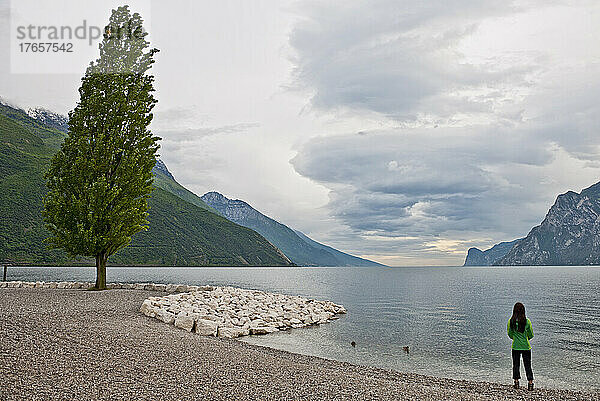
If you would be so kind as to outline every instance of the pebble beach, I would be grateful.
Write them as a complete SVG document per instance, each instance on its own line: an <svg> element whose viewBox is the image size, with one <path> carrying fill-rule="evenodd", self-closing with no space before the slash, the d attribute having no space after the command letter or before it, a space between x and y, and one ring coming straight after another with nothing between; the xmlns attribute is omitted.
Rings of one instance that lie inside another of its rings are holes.
<svg viewBox="0 0 600 401"><path fill-rule="evenodd" d="M191 330L183 330L139 312L143 302L152 297L168 297L170 293L143 289L116 289L98 292L81 289L60 288L0 288L0 375L2 379L0 400L108 400L121 399L154 400L203 399L212 400L230 399L243 400L361 400L600 400L600 394L561 390L536 389L532 392L514 389L508 384L490 383L439 378L360 366L251 345L234 339L198 335Z"/></svg>

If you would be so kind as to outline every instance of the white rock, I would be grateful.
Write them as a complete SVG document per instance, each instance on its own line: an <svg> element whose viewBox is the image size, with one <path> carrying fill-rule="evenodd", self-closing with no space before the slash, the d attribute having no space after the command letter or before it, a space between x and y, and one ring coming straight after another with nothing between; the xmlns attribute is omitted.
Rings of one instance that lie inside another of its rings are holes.
<svg viewBox="0 0 600 401"><path fill-rule="evenodd" d="M214 321L200 318L196 320L195 332L200 335L207 336L217 336L218 323Z"/></svg>
<svg viewBox="0 0 600 401"><path fill-rule="evenodd" d="M332 315L326 312L319 314L318 319L314 320L316 321L314 322L323 323L327 322Z"/></svg>
<svg viewBox="0 0 600 401"><path fill-rule="evenodd" d="M186 285L178 285L177 287L176 285L176 290L174 291L179 292L186 292L188 290L188 286Z"/></svg>
<svg viewBox="0 0 600 401"><path fill-rule="evenodd" d="M182 314L177 316L174 322L175 327L191 332L194 327L195 320L193 316L185 314Z"/></svg>
<svg viewBox="0 0 600 401"><path fill-rule="evenodd" d="M279 331L277 328L273 327L263 326L265 327L260 327L250 328L249 330L250 334L259 335L267 334Z"/></svg>
<svg viewBox="0 0 600 401"><path fill-rule="evenodd" d="M217 335L218 337L227 338L234 338L249 334L248 330L242 328L234 327L218 327Z"/></svg>
<svg viewBox="0 0 600 401"><path fill-rule="evenodd" d="M140 312L147 316L151 317L155 317L156 315L152 304L150 300L145 300L142 304L140 308Z"/></svg>
<svg viewBox="0 0 600 401"><path fill-rule="evenodd" d="M170 324L174 323L175 319L175 314L169 312L163 309L161 309L156 313L156 317L160 320L168 324Z"/></svg>

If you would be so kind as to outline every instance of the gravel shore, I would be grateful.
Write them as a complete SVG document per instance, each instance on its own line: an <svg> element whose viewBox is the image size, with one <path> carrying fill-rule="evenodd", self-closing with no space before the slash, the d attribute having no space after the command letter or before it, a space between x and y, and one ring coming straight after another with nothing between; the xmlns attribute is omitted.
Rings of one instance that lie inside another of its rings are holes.
<svg viewBox="0 0 600 401"><path fill-rule="evenodd" d="M0 290L0 400L176 400L185 399L230 400L311 400L334 399L360 400L364 399L395 400L600 400L600 394L538 389L533 392L517 391L506 385L437 378L364 367L255 346L234 340L200 336L165 324L141 314L139 308L144 299L161 293L135 290L114 290L99 292L79 290L4 288Z"/></svg>

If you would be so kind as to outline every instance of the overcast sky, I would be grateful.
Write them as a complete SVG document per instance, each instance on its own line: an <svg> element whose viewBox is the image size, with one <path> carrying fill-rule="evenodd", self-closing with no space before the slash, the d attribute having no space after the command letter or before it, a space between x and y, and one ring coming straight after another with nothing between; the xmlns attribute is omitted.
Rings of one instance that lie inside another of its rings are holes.
<svg viewBox="0 0 600 401"><path fill-rule="evenodd" d="M521 237L542 220L558 193L582 189L600 180L600 1L586 1L384 0L358 1L186 1L128 3L147 14L152 44L160 49L154 69L159 100L152 129L162 138L161 157L179 182L199 195L211 190L244 200L266 214L336 248L391 265L461 265L469 246L489 247L497 242ZM85 62L70 63L69 74L52 73L16 74L10 63L10 45L13 41L8 1L0 0L0 97L23 107L41 106L64 114L74 106ZM107 21L111 2L91 2L86 16L63 0L55 11L74 20ZM104 15L97 4L106 6Z"/></svg>

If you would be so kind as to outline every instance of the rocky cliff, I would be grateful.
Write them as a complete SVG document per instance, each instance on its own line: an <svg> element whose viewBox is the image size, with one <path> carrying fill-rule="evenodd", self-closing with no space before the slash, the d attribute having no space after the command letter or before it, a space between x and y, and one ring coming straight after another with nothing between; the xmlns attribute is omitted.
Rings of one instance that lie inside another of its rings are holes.
<svg viewBox="0 0 600 401"><path fill-rule="evenodd" d="M506 255L497 261L495 265L593 265L600 264L600 182L578 193L571 191L558 196L555 202L540 225L533 228L527 236L516 244Z"/></svg>
<svg viewBox="0 0 600 401"><path fill-rule="evenodd" d="M508 242L502 242L493 246L493 247L484 251L477 248L470 248L468 251L464 266L490 266L495 264L500 259L505 256L520 239Z"/></svg>

